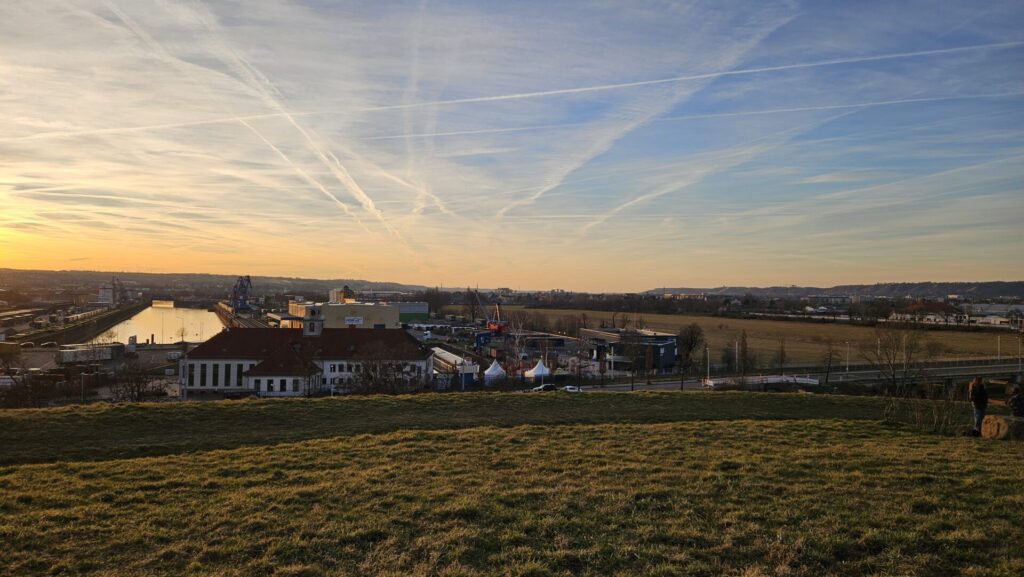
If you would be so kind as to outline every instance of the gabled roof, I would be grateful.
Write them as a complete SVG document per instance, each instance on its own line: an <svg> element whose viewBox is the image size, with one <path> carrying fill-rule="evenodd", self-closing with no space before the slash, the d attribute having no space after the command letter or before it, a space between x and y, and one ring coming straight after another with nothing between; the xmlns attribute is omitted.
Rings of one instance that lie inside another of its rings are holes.
<svg viewBox="0 0 1024 577"><path fill-rule="evenodd" d="M268 359L284 350L289 350L308 360L366 360L417 361L427 359L432 352L403 329L364 329L342 328L323 329L321 336L304 336L301 329L259 328L237 328L222 331L187 354L189 359Z"/></svg>
<svg viewBox="0 0 1024 577"><path fill-rule="evenodd" d="M285 348L275 353L253 367L244 374L248 376L284 376L307 377L321 372L317 366L289 348Z"/></svg>

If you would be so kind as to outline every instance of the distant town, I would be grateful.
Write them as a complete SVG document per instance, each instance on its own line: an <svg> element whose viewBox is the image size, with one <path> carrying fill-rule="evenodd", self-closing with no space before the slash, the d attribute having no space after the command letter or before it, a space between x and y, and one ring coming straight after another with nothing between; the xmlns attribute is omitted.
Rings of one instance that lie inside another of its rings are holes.
<svg viewBox="0 0 1024 577"><path fill-rule="evenodd" d="M0 289L0 348L5 363L0 388L6 406L32 406L106 400L178 399L188 400L490 389L678 388L755 387L781 389L884 385L882 339L864 332L913 328L928 336L930 353L917 359L940 372L962 364L989 363L992 376L1018 371L1024 303L1019 296L973 297L966 294L892 296L889 285L877 285L883 294L864 294L863 286L844 295L832 290L795 289L724 291L651 290L643 293L586 293L561 290L521 291L511 289L433 288L359 281L322 290L327 281L293 281L302 291L283 290L281 282L243 276L226 285L224 277L187 277L5 271ZM992 289L981 283L967 287L974 294Z"/></svg>

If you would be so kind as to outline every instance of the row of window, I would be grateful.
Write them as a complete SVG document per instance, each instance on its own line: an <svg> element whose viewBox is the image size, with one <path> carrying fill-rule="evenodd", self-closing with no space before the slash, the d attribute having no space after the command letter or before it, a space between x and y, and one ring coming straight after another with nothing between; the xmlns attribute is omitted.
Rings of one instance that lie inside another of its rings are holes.
<svg viewBox="0 0 1024 577"><path fill-rule="evenodd" d="M187 387L217 387L221 386L241 388L243 384L243 373L253 367L255 363L239 363L235 364L227 363L188 363L187 370Z"/></svg>
<svg viewBox="0 0 1024 577"><path fill-rule="evenodd" d="M329 372L340 372L357 373L361 371L361 367L357 364L351 363L340 363L336 364L329 364Z"/></svg>
<svg viewBox="0 0 1024 577"><path fill-rule="evenodd" d="M277 392L287 392L288 380L283 378L277 380ZM275 379L269 378L265 380L266 392L275 392ZM254 378L254 388L256 392L261 392L264 385L264 379L258 378ZM299 392L301 383L300 379L294 378L291 381L291 392Z"/></svg>
<svg viewBox="0 0 1024 577"><path fill-rule="evenodd" d="M196 387L226 387L243 388L243 374L253 367L255 363L187 363L187 386L191 388ZM344 372L352 374L361 373L361 365L353 363L337 363L330 365L330 372ZM267 392L274 392L274 379L266 379L266 384L270 387ZM395 367L400 371L413 372L413 366L406 365L401 367ZM278 391L285 391L286 381L282 378L278 384ZM260 391L261 379L254 379L255 390ZM422 376L422 366L415 366L415 372L417 376ZM293 379L293 391L298 391L298 379ZM333 384L343 380L333 378L329 381ZM323 378L323 384L328 383L327 378Z"/></svg>

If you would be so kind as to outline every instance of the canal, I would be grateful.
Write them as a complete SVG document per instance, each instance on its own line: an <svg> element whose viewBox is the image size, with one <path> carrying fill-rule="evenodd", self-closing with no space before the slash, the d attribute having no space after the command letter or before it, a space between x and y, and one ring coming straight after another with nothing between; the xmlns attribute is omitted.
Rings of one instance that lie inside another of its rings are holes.
<svg viewBox="0 0 1024 577"><path fill-rule="evenodd" d="M176 308L173 301L155 301L149 306L130 318L114 326L90 341L94 343L119 342L128 343L129 337L136 336L139 344L150 342L157 344L172 344L184 340L191 343L200 343L220 332L225 327L216 314L204 309Z"/></svg>

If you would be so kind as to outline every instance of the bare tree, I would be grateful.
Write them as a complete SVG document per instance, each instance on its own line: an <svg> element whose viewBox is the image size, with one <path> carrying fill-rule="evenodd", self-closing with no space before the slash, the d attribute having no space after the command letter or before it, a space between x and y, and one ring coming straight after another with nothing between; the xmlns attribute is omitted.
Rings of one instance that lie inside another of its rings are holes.
<svg viewBox="0 0 1024 577"><path fill-rule="evenodd" d="M468 317L471 322L475 322L478 312L479 295L468 287L467 288L464 294L463 305L464 314Z"/></svg>
<svg viewBox="0 0 1024 577"><path fill-rule="evenodd" d="M394 394L408 392L412 387L415 376L410 373L406 363L394 360L388 349L379 343L367 345L361 352L357 372L353 381L355 390L362 393L381 393Z"/></svg>
<svg viewBox="0 0 1024 577"><path fill-rule="evenodd" d="M834 365L839 361L839 352L835 347L835 343L830 337L825 340L826 351L822 355L822 360L824 379L824 385L828 386Z"/></svg>
<svg viewBox="0 0 1024 577"><path fill-rule="evenodd" d="M162 386L145 373L137 359L128 359L115 374L110 387L112 399L116 402L140 402L160 395L165 392Z"/></svg>
<svg viewBox="0 0 1024 577"><path fill-rule="evenodd" d="M692 369L696 364L694 359L694 355L703 348L705 341L703 330L697 323L691 323L679 329L677 336L677 345L679 358L680 376L680 390L683 389L685 377Z"/></svg>
<svg viewBox="0 0 1024 577"><path fill-rule="evenodd" d="M934 412L937 408L918 401L923 398L936 398L924 383L928 362L934 359L942 348L936 343L927 341L923 331L910 328L876 328L874 342L868 341L861 344L860 356L878 371L880 381L884 382L886 396L891 400L886 406L885 415L886 421L908 416L913 423L920 426L925 422L925 414ZM939 398L946 396L945 391Z"/></svg>
<svg viewBox="0 0 1024 577"><path fill-rule="evenodd" d="M644 352L639 334L636 330L623 331L620 341L621 342L624 356L630 359L630 387L633 391L635 387L635 378L638 368L643 361L646 366L645 350Z"/></svg>

